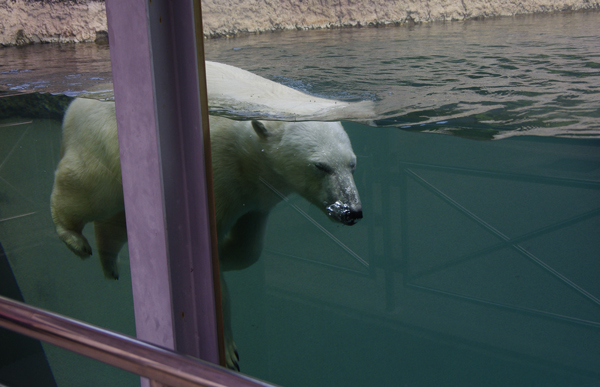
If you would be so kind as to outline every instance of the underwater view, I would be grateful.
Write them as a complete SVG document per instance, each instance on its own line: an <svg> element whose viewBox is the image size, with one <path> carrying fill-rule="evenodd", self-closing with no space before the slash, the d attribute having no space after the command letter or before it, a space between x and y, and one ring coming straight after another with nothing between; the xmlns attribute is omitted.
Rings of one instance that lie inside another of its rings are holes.
<svg viewBox="0 0 600 387"><path fill-rule="evenodd" d="M600 11L498 18L461 22L373 28L269 33L204 41L206 59L240 68L318 98L334 99L362 109L316 111L303 115L299 120L341 120L356 156L354 179L362 204L362 218L351 227L329 221L322 211L296 194L289 197L271 211L261 259L249 268L225 273L232 300L233 330L243 373L283 386L411 386L416 387L519 386L600 387L600 380L600 116ZM81 260L58 239L50 213L50 195L61 150L61 121L66 108L75 96L113 101L108 45L74 44L0 48L0 294L109 329L136 335L127 248L120 253L120 281L106 281L97 257ZM138 386L140 378L42 343L40 348L29 342L11 356L0 357L0 383L12 387L26 384L21 368L25 362L45 371L35 385ZM233 102L213 96L209 103L211 114L241 120L252 118L294 120L284 109L263 110L253 96ZM94 229L88 224L83 233L94 247ZM21 343L12 336L7 342Z"/></svg>

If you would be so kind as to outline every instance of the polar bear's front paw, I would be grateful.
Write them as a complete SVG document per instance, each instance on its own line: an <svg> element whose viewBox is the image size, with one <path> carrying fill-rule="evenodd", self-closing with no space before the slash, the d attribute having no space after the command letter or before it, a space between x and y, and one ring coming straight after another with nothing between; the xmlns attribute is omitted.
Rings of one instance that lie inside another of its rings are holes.
<svg viewBox="0 0 600 387"><path fill-rule="evenodd" d="M225 341L226 363L227 368L237 371L240 371L239 362L239 355L235 343L230 339Z"/></svg>
<svg viewBox="0 0 600 387"><path fill-rule="evenodd" d="M66 230L59 234L60 239L62 240L71 251L83 259L87 258L92 255L92 250L86 238L82 234L72 231Z"/></svg>

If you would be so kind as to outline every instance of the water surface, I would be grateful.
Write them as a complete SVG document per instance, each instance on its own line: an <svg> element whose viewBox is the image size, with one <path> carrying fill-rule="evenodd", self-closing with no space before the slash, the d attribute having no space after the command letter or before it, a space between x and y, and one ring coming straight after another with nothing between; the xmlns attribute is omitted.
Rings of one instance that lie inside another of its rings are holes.
<svg viewBox="0 0 600 387"><path fill-rule="evenodd" d="M206 59L233 65L313 95L347 101L375 101L372 125L392 126L411 131L430 131L480 139L500 138L522 134L550 136L597 137L600 132L600 43L600 12L589 12L497 18L463 22L439 23L395 27L286 32L244 36L239 38L205 40ZM7 91L28 90L76 95L103 88L97 86L111 81L109 47L92 44L74 45L42 45L0 49L0 86ZM227 109L213 107L213 113L245 118L239 109Z"/></svg>
<svg viewBox="0 0 600 387"><path fill-rule="evenodd" d="M236 39L204 41L207 59L234 65L315 95L351 101L370 99L377 102L376 124L397 126L407 130L442 132L477 138L497 138L520 134L560 136L596 137L600 130L600 12L588 12L499 18L465 22L424 24L410 27L398 27L291 32L248 36Z"/></svg>

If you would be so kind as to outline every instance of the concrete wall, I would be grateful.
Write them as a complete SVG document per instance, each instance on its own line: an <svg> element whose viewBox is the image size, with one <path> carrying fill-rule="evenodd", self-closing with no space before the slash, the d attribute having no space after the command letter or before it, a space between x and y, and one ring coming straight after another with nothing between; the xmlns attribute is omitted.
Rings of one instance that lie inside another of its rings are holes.
<svg viewBox="0 0 600 387"><path fill-rule="evenodd" d="M572 10L600 9L600 0L202 0L205 37L233 36L242 33L294 29L334 28L348 26L363 26L420 22L461 20L474 18ZM104 1L94 0L0 0L0 45L20 45L41 42L87 42L96 40L98 32L107 31ZM105 36L100 32L99 37Z"/></svg>

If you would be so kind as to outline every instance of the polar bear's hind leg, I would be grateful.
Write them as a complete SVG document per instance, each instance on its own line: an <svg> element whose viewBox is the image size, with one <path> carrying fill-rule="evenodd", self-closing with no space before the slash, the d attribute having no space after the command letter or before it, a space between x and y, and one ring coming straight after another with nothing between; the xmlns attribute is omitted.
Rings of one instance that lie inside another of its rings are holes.
<svg viewBox="0 0 600 387"><path fill-rule="evenodd" d="M119 274L117 262L120 250L127 241L127 237L125 217L125 212L122 211L106 219L99 221L95 221L94 224L96 243L98 253L105 277L109 279L119 279Z"/></svg>

